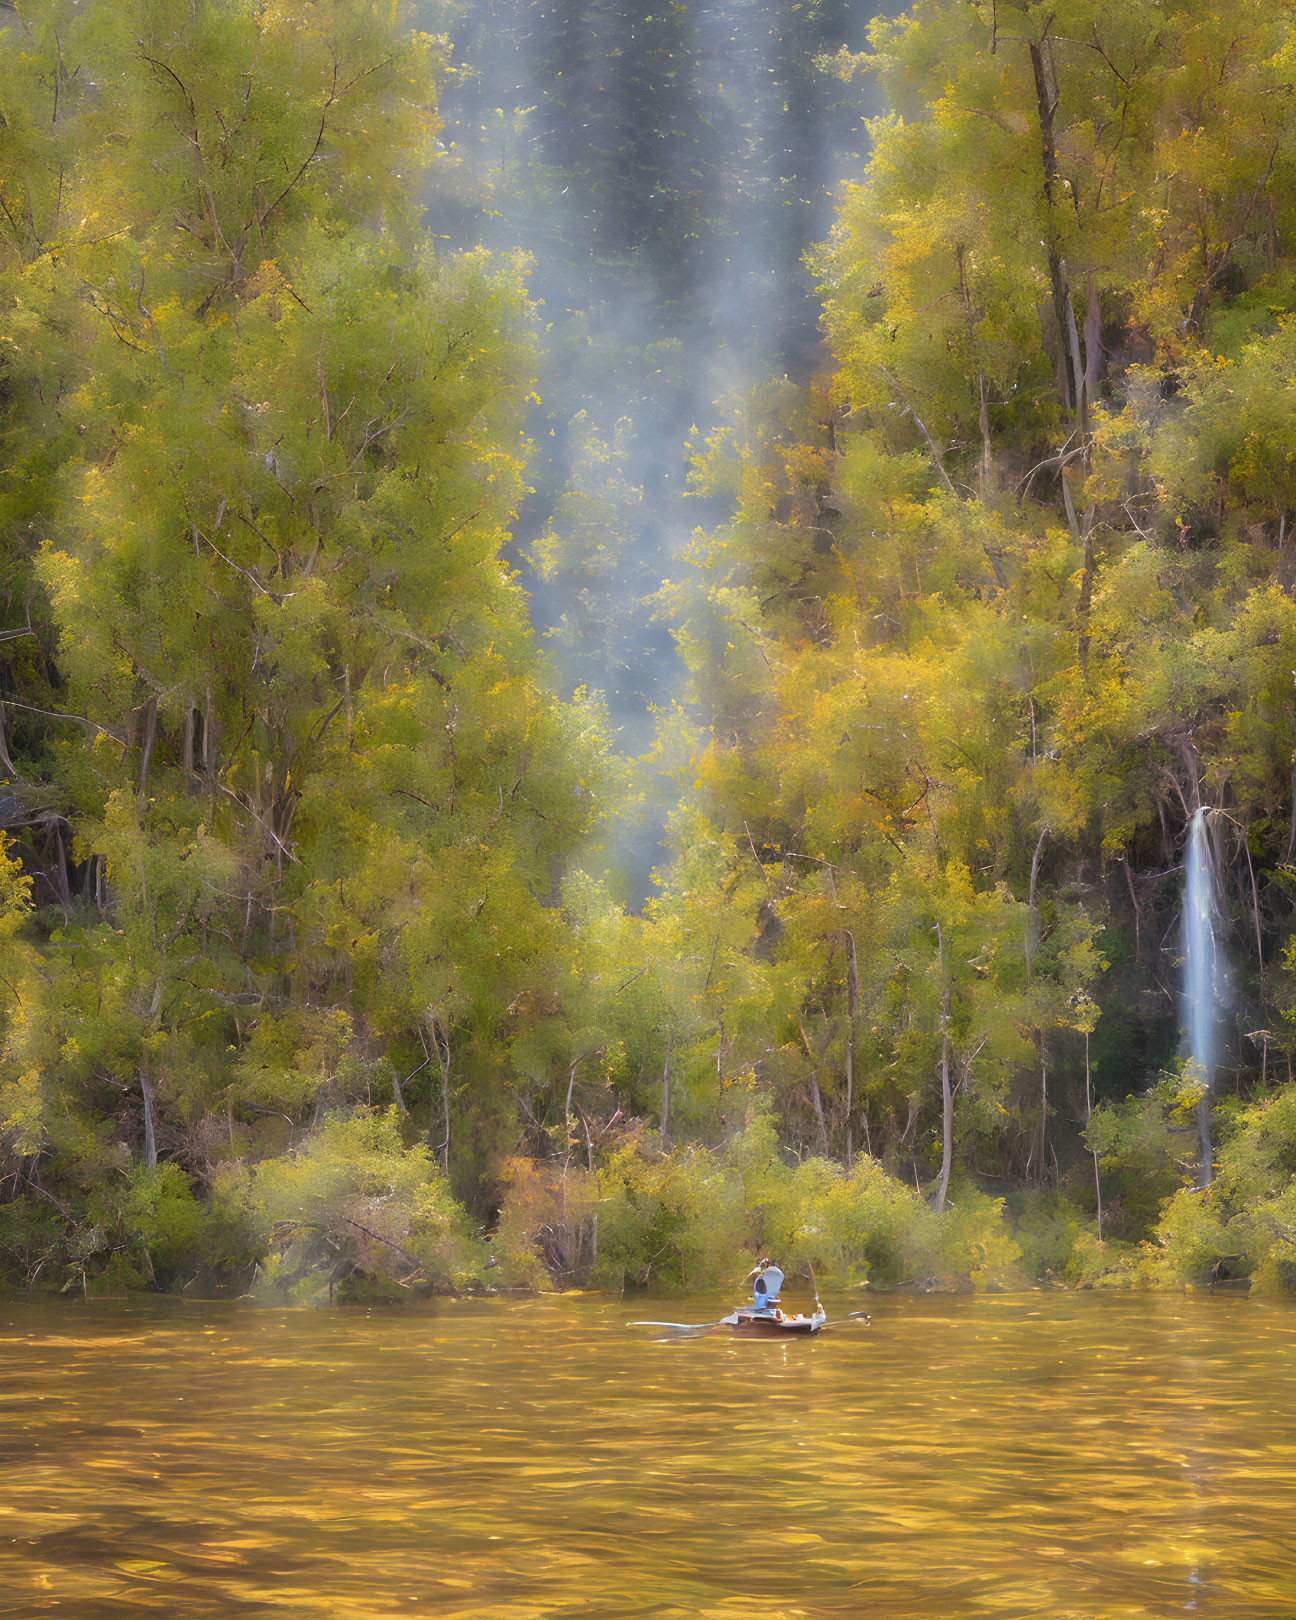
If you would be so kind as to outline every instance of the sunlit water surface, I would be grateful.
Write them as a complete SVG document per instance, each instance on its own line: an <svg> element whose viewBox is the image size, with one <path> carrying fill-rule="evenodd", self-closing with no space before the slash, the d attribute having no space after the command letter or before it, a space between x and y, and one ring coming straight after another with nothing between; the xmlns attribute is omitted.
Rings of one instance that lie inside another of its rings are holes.
<svg viewBox="0 0 1296 1620"><path fill-rule="evenodd" d="M0 1614L385 1620L390 1616L606 1616L1135 1617L1180 1614L1263 1620L1296 1615L1296 1311L1239 1297L1098 1297L1058 1293L977 1299L877 1297L872 1322L802 1341L739 1342L725 1333L665 1344L629 1320L681 1311L591 1298L457 1302L404 1311L288 1313L215 1305L21 1305L0 1309L3 1397L0 1545ZM704 1321L718 1301L691 1301L681 1314Z"/></svg>

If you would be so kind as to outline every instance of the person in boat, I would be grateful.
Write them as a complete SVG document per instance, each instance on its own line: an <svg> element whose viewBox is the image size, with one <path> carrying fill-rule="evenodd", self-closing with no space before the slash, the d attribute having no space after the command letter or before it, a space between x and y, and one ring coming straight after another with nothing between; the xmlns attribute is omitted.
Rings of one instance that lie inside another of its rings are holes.
<svg viewBox="0 0 1296 1620"><path fill-rule="evenodd" d="M756 1309L781 1318L780 1293L784 1273L777 1267L772 1265L767 1256L762 1258L747 1279L753 1286L754 1305Z"/></svg>

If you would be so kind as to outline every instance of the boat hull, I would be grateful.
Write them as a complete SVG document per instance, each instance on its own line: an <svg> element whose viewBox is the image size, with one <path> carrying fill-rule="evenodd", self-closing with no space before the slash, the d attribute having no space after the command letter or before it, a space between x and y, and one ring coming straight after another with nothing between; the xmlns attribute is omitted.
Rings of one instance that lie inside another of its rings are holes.
<svg viewBox="0 0 1296 1620"><path fill-rule="evenodd" d="M780 1337L788 1335L806 1335L818 1332L826 1323L826 1314L822 1309L816 1310L812 1316L799 1315L791 1317L765 1310L740 1307L722 1321L736 1332L751 1337Z"/></svg>

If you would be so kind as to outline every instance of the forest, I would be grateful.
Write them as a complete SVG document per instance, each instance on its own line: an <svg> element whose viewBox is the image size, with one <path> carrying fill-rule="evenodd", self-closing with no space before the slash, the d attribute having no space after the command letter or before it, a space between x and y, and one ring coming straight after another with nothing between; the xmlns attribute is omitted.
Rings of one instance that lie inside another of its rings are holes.
<svg viewBox="0 0 1296 1620"><path fill-rule="evenodd" d="M347 0L22 0L0 28L0 1278L7 1289L86 1297L143 1289L312 1303L479 1289L704 1288L740 1275L762 1251L845 1284L958 1288L1296 1285L1296 38L1290 6L935 0L868 24L831 0L656 8L637 0L409 11ZM1183 1001L1185 850L1203 810L1216 889L1218 1061L1189 1056Z"/></svg>

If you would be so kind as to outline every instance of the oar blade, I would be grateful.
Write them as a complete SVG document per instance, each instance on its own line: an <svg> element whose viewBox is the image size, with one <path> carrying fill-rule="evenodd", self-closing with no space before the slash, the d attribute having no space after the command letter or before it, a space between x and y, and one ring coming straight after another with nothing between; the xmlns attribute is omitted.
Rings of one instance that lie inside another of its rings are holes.
<svg viewBox="0 0 1296 1620"><path fill-rule="evenodd" d="M700 1332L709 1330L725 1324L721 1322L716 1322L700 1324L686 1324L673 1322L655 1321L637 1321L627 1324L631 1326L640 1326L670 1330L678 1332Z"/></svg>
<svg viewBox="0 0 1296 1620"><path fill-rule="evenodd" d="M824 1330L831 1328L841 1328L851 1324L868 1325L871 1321L871 1314L862 1312L855 1312L825 1323Z"/></svg>

